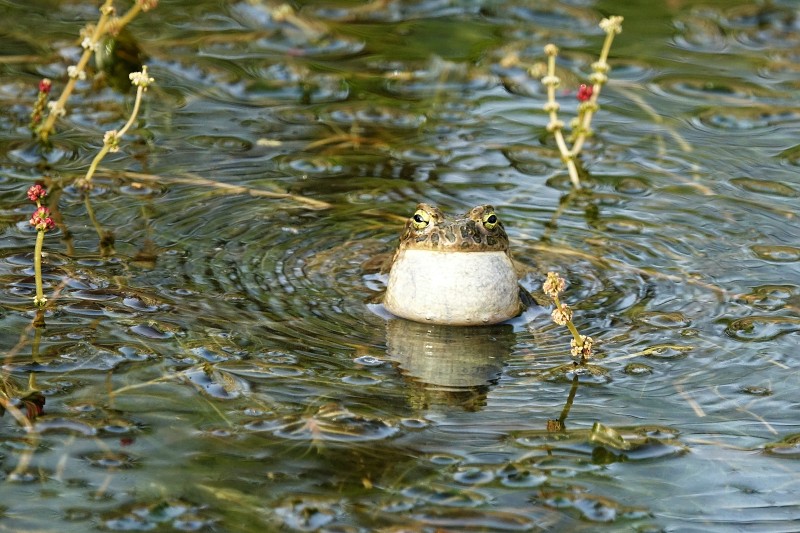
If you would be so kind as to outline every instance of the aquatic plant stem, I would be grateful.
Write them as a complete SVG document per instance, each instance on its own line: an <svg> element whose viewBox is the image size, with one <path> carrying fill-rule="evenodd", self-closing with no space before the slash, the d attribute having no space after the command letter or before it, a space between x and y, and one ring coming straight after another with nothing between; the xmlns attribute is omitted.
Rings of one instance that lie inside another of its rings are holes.
<svg viewBox="0 0 800 533"><path fill-rule="evenodd" d="M294 10L287 2L272 9L270 15L277 22L287 22L295 27L305 34L306 37L313 40L318 39L328 31L326 27L319 23L315 23L305 20L296 14Z"/></svg>
<svg viewBox="0 0 800 533"><path fill-rule="evenodd" d="M580 189L581 185L574 159L574 154L569 148L563 134L564 123L558 117L558 111L560 107L555 98L555 92L560 83L560 79L555 75L555 63L558 49L555 45L549 44L545 48L545 52L548 56L547 69L547 75L541 80L547 89L547 101L545 108L549 115L550 121L547 126L547 130L553 134L560 152L563 160L567 167L572 184L576 189Z"/></svg>
<svg viewBox="0 0 800 533"><path fill-rule="evenodd" d="M553 44L546 45L544 49L547 59L547 71L541 82L547 87L547 101L544 108L549 115L550 120L547 126L548 132L552 133L555 139L563 160L567 167L571 182L576 189L580 189L581 185L575 160L582 150L586 140L591 134L591 122L595 112L599 109L598 100L602 88L608 79L607 74L609 67L607 60L613 40L615 35L621 32L623 17L614 16L601 20L600 27L607 34L598 60L592 64L593 73L588 77L592 83L591 88L583 86L577 96L581 100L577 119L574 124L573 145L569 147L563 133L564 123L557 117L560 107L555 98L555 89L560 84L560 80L556 75L555 64L559 49Z"/></svg>
<svg viewBox="0 0 800 533"><path fill-rule="evenodd" d="M571 388L567 399L558 419L551 419L547 421L547 425L546 427L548 432L562 432L566 430L565 422L573 405L580 381L577 373L573 378Z"/></svg>
<svg viewBox="0 0 800 533"><path fill-rule="evenodd" d="M50 215L50 209L42 205L42 200L47 194L46 188L39 184L35 184L28 189L27 194L28 199L36 203L36 208L29 222L37 230L37 237L34 252L34 271L36 295L34 297L34 305L41 309L46 305L47 300L43 293L43 287L41 265L44 234L55 227L55 223Z"/></svg>
<svg viewBox="0 0 800 533"><path fill-rule="evenodd" d="M113 21L113 31L118 33L121 29L129 23L142 11L142 7L139 1L135 1L133 6L121 17Z"/></svg>
<svg viewBox="0 0 800 533"><path fill-rule="evenodd" d="M37 230L37 234L34 253L34 267L35 281L36 295L34 299L34 304L38 307L42 307L47 303L43 293L42 266L42 253L45 231L41 230Z"/></svg>
<svg viewBox="0 0 800 533"><path fill-rule="evenodd" d="M66 103L73 92L79 78L78 73L84 72L95 48L106 30L106 26L113 12L113 0L106 0L100 9L101 15L90 38L90 42L89 46L85 48L75 68L76 75L70 77L64 89L56 103L52 107L45 121L40 128L38 132L39 137L42 142L46 142L51 132L53 131L55 122L59 116L65 113Z"/></svg>
<svg viewBox="0 0 800 533"><path fill-rule="evenodd" d="M583 343L582 337L573 323L571 319L567 320L565 325L573 336L576 342L580 345L584 344ZM564 305L560 301L559 296L551 296L557 308L564 309Z"/></svg>
<svg viewBox="0 0 800 533"><path fill-rule="evenodd" d="M130 129L138 114L140 107L143 94L147 87L141 84L137 89L133 109L130 117L123 127L118 131L109 131L104 138L104 145L92 161L86 175L82 181L82 186L88 186L91 182L91 180L97 169L99 164L110 151L115 151L118 149L119 141L123 136ZM146 76L146 71L147 67L145 66L142 71Z"/></svg>
<svg viewBox="0 0 800 533"><path fill-rule="evenodd" d="M549 271L546 279L542 286L542 291L552 299L555 305L555 309L551 315L553 321L557 324L566 326L569 330L573 337L571 343L571 352L574 357L578 357L581 364L585 363L591 356L594 342L592 338L588 336L581 335L572 321L572 311L569 306L561 302L559 296L566 289L566 283L556 272Z"/></svg>
<svg viewBox="0 0 800 533"><path fill-rule="evenodd" d="M617 16L604 19L605 25L601 22L601 27L607 32L599 58L592 66L594 72L590 79L593 83L591 96L588 101L581 104L584 110L578 124L576 137L571 152L573 156L577 156L581 151L586 139L591 133L590 125L595 112L599 107L597 102L602 88L607 80L607 73L610 68L607 61L614 38L621 30L622 17Z"/></svg>
<svg viewBox="0 0 800 533"><path fill-rule="evenodd" d="M58 100L50 103L50 110L43 124L38 128L37 133L40 141L47 142L50 134L53 132L55 123L58 118L66 113L66 104L69 98L73 93L78 80L85 78L85 70L93 54L99 48L101 40L109 33L116 35L142 11L146 11L156 6L157 2L145 2L141 0L136 0L131 8L121 17L113 17L115 11L112 0L105 0L100 9L101 14L93 29L90 25L84 30L86 36L81 44L84 50L77 64L68 68L69 79Z"/></svg>

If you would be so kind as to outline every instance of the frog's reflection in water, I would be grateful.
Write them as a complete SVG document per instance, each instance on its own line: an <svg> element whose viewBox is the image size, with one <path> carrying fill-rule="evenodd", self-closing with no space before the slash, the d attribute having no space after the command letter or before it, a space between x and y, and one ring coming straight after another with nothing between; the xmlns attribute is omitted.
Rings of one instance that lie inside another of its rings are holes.
<svg viewBox="0 0 800 533"><path fill-rule="evenodd" d="M404 375L408 377L410 401L414 408L423 410L458 407L472 411L478 410L485 405L487 392L500 376L504 362L515 343L515 334L512 326L508 324L489 326L463 327L423 324L401 319L389 319L387 323L387 356L398 364Z"/></svg>

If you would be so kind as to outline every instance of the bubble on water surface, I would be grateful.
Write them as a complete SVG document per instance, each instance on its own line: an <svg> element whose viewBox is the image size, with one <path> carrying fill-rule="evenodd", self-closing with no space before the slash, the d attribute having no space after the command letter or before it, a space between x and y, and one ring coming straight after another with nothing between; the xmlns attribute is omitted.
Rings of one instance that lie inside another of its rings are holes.
<svg viewBox="0 0 800 533"><path fill-rule="evenodd" d="M169 339L174 337L174 332L167 329L161 329L158 324L152 323L146 324L138 324L130 328L131 332L148 339L159 340Z"/></svg>
<svg viewBox="0 0 800 533"><path fill-rule="evenodd" d="M612 500L595 495L581 494L577 491L572 492L553 490L546 490L534 498L534 502L543 504L550 507L561 509L570 509L578 513L581 519L591 522L609 523L615 522L619 519L639 519L649 516L646 511L626 507Z"/></svg>
<svg viewBox="0 0 800 533"><path fill-rule="evenodd" d="M490 470L477 467L463 467L453 474L453 479L457 482L466 485L480 485L492 482L495 478L494 472Z"/></svg>
<svg viewBox="0 0 800 533"><path fill-rule="evenodd" d="M36 431L41 434L50 433L69 433L85 436L95 436L97 433L97 428L85 422L64 418L47 418L36 422L35 427Z"/></svg>
<svg viewBox="0 0 800 533"><path fill-rule="evenodd" d="M767 387L751 385L741 386L741 392L745 394L756 396L769 396L773 394L772 390Z"/></svg>
<svg viewBox="0 0 800 533"><path fill-rule="evenodd" d="M321 176L330 178L342 174L345 168L338 159L333 157L329 158L308 156L297 154L282 158L280 162L281 166L289 170L312 176Z"/></svg>
<svg viewBox="0 0 800 533"><path fill-rule="evenodd" d="M686 328L691 325L691 320L680 312L674 312L645 311L637 313L633 319L640 323L658 328L666 328L671 329Z"/></svg>
<svg viewBox="0 0 800 533"><path fill-rule="evenodd" d="M679 456L688 452L688 447L676 440L675 432L665 428L656 428L647 426L628 428L616 428L595 423L592 429L567 429L556 431L548 431L536 430L515 432L515 442L521 446L547 452L549 456L557 457L582 456L590 458L592 463L601 465L619 462L636 461L644 461ZM544 470L544 465L538 465Z"/></svg>
<svg viewBox="0 0 800 533"><path fill-rule="evenodd" d="M183 379L195 386L203 394L216 399L228 400L237 398L246 393L250 390L249 382L215 366L213 363L206 363L198 367L184 371L181 375Z"/></svg>
<svg viewBox="0 0 800 533"><path fill-rule="evenodd" d="M593 364L582 364L569 363L531 373L537 376L541 379L553 382L571 383L577 378L580 383L593 384L603 384L610 383L612 380L609 370L601 366Z"/></svg>
<svg viewBox="0 0 800 533"><path fill-rule="evenodd" d="M501 484L510 488L527 488L538 487L547 481L548 477L544 472L536 469L531 469L521 466L508 465L497 471Z"/></svg>
<svg viewBox="0 0 800 533"><path fill-rule="evenodd" d="M105 371L114 369L119 365L129 360L124 353L91 343L85 341L64 344L46 353L37 361L26 363L11 363L7 366L17 371L30 370L40 372L57 373L81 370L98 370Z"/></svg>
<svg viewBox="0 0 800 533"><path fill-rule="evenodd" d="M524 511L517 509L496 510L490 509L452 509L431 506L413 510L406 515L416 522L430 527L432 531L485 531L508 532L546 531L551 529L551 525L559 521L554 515L541 509L528 508Z"/></svg>
<svg viewBox="0 0 800 533"><path fill-rule="evenodd" d="M372 367L381 366L385 364L383 360L373 356L365 355L367 356L361 356L354 359L354 362L359 365L362 365L368 367Z"/></svg>
<svg viewBox="0 0 800 533"><path fill-rule="evenodd" d="M196 135L187 139L187 142L197 147L205 149L211 149L225 153L246 152L253 148L252 142L248 140L231 136L215 135Z"/></svg>
<svg viewBox="0 0 800 533"><path fill-rule="evenodd" d="M693 349L693 347L689 345L671 344L658 344L649 346L642 351L642 355L643 355L649 358L660 360L674 360L686 358Z"/></svg>

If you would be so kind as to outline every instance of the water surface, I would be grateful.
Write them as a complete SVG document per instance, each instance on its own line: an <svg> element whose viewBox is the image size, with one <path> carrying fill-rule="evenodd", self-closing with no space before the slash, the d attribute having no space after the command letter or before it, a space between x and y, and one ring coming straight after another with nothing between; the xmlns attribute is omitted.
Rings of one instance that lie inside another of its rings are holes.
<svg viewBox="0 0 800 533"><path fill-rule="evenodd" d="M298 2L305 26L274 20L266 3L166 0L131 26L157 84L148 92L141 118L120 152L106 159L89 203L114 248L102 244L72 179L82 176L108 130L123 125L133 100L98 81L82 83L46 154L32 142L27 125L39 78L52 77L56 93L63 87L65 66L76 61L78 29L97 15L94 3L41 1L1 3L0 94L0 323L5 393L19 401L34 387L47 401L28 431L7 412L0 420L0 528L5 530L436 531L634 530L639 531L793 531L800 514L797 346L800 329L800 247L798 243L800 10L789 0L754 5L747 1L595 2L388 2L378 10L358 1ZM363 265L391 250L404 221L420 200L460 213L479 203L495 204L512 239L515 258L531 267L522 284L536 292L549 269L564 275L578 328L598 341L599 355L590 365L577 369L570 363L568 334L540 308L499 327L453 330L389 320L370 304L386 280ZM575 193L546 128L543 88L521 67L502 61L514 52L524 66L540 64L548 41L561 47L559 96L566 117L603 41L597 22L608 13L626 17L611 54L612 73L582 161L585 188ZM34 329L31 208L24 191L46 175L59 226L45 241L46 328Z"/></svg>

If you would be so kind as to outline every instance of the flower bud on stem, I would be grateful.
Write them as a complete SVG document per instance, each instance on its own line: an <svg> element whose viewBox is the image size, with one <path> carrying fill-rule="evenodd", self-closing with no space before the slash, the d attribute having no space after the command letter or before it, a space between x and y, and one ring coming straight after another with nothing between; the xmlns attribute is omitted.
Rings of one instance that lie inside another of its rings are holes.
<svg viewBox="0 0 800 533"><path fill-rule="evenodd" d="M573 314L571 309L565 304L560 301L559 294L565 290L566 284L564 280L556 273L551 271L547 275L546 279L542 286L542 291L554 301L555 308L551 315L553 321L557 324L566 326L569 330L573 337L571 341L571 352L573 357L580 358L580 363L584 363L592 356L593 339L580 334L572 321Z"/></svg>
<svg viewBox="0 0 800 533"><path fill-rule="evenodd" d="M44 234L55 227L55 223L50 216L50 211L47 207L43 206L41 201L48 193L41 185L37 184L30 187L27 192L27 195L30 200L36 203L36 209L29 222L34 226L37 231L37 235L34 253L34 269L36 294L34 298L34 305L42 309L46 305L47 300L43 293L42 268L42 251L44 239Z"/></svg>
<svg viewBox="0 0 800 533"><path fill-rule="evenodd" d="M120 130L110 130L105 133L103 141L103 146L92 161L85 177L80 180L78 184L81 188L87 189L91 187L91 181L97 169L99 164L109 152L115 152L119 150L119 143L124 134L131 128L139 112L143 94L154 81L149 75L146 66L143 66L141 72L131 73L129 76L133 85L137 86L137 91L135 96L134 107L128 120Z"/></svg>
<svg viewBox="0 0 800 533"><path fill-rule="evenodd" d="M100 17L94 25L90 25L82 30L83 39L82 44L84 50L76 65L72 65L68 69L69 78L63 91L57 100L48 104L50 110L45 121L35 130L41 142L46 143L54 130L56 120L66 114L66 103L73 92L78 81L86 78L86 68L93 54L99 49L102 39L109 34L116 34L142 11L147 11L157 6L158 0L137 0L131 8L121 17L114 17L115 9L113 5L113 0L105 0L100 9Z"/></svg>
<svg viewBox="0 0 800 533"><path fill-rule="evenodd" d="M541 82L547 89L547 102L544 108L550 119L546 130L553 134L562 157L567 167L572 184L578 190L581 186L575 159L581 152L587 137L591 135L591 122L594 114L599 108L597 103L602 87L607 81L607 74L609 67L607 61L611 46L615 35L621 32L623 18L619 16L614 16L601 20L600 27L607 34L598 61L592 64L593 73L589 77L591 85L581 85L577 95L578 99L581 103L573 134L573 146L569 147L563 133L563 123L558 117L559 107L555 100L555 90L560 80L556 75L555 66L558 50L554 44L547 44L544 49L547 59L547 71Z"/></svg>

